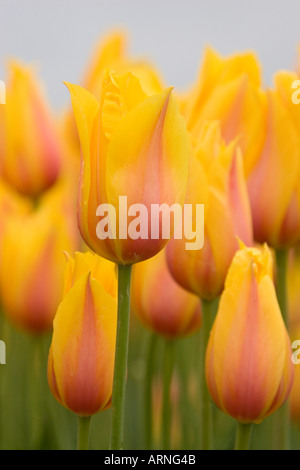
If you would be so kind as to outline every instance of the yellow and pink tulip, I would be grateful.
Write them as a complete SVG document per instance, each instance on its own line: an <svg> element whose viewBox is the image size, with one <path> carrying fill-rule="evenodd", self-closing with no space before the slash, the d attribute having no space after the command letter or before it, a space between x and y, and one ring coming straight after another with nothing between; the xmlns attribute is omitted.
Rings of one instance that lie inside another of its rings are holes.
<svg viewBox="0 0 300 470"><path fill-rule="evenodd" d="M151 206L164 203L170 206L175 203L183 204L186 192L189 152L188 136L185 123L169 88L157 95L149 96L145 93L139 80L131 73L118 74L107 70L102 82L100 102L88 91L76 85L67 84L71 94L74 112L80 139L83 159L80 185L78 211L78 221L81 234L86 244L96 253L119 264L132 264L146 259L156 254L164 247L168 240L162 238L161 233L156 240L151 235ZM130 216L125 224L125 237L119 237L119 202L122 195L127 197L127 207L135 207L134 204L143 204L148 213L147 221L148 225L147 236L133 239L128 235ZM99 219L97 208L107 203L115 208L116 220L116 237L108 237L104 227L99 237L97 230Z"/></svg>
<svg viewBox="0 0 300 470"><path fill-rule="evenodd" d="M238 248L238 237L248 244L252 244L252 225L251 214L243 168L243 161L237 139L226 145L221 136L219 123L211 122L204 126L199 137L194 143L193 152L190 159L189 179L186 202L193 205L204 204L204 243L201 250L186 250L185 245L187 241L185 237L178 239L172 238L167 247L167 257L169 269L177 282L186 289L206 300L212 300L220 295L223 289L226 275L233 257Z"/></svg>
<svg viewBox="0 0 300 470"><path fill-rule="evenodd" d="M160 253L150 259L138 264L134 265L133 269L131 291L132 310L144 325L152 331L167 338L178 338L191 334L200 328L202 317L201 306L198 297L188 292L176 283L172 277L167 267L165 250L162 250Z"/></svg>
<svg viewBox="0 0 300 470"><path fill-rule="evenodd" d="M109 407L111 403L114 366L117 316L117 302L116 295L117 287L114 264L88 252L84 254L77 252L73 258L69 256L66 267L64 296L58 308L53 324L53 335L48 360L48 380L51 391L54 396L62 405L80 416L90 416Z"/></svg>
<svg viewBox="0 0 300 470"><path fill-rule="evenodd" d="M36 197L54 183L59 175L63 158L61 145L55 121L43 94L41 85L35 75L33 69L16 61L11 61L8 66L9 73L7 85L4 125L6 138L4 144L2 167L3 178L19 192L29 196Z"/></svg>
<svg viewBox="0 0 300 470"><path fill-rule="evenodd" d="M233 260L226 279L225 289L221 297L218 312L209 339L206 356L206 378L209 391L216 405L223 411L242 423L258 423L282 406L288 397L293 383L294 369L291 358L292 354L290 340L284 324L278 303L273 282L272 256L268 248L265 244L262 250L243 246L236 254Z"/></svg>

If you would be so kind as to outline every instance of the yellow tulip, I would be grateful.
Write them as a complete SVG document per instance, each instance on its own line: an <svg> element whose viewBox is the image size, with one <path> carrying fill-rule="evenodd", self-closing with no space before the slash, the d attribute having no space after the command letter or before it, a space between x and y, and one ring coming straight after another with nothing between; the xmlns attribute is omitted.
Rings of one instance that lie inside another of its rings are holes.
<svg viewBox="0 0 300 470"><path fill-rule="evenodd" d="M259 63L255 54L251 52L237 54L224 58L211 48L206 48L204 57L197 82L185 98L182 108L187 119L188 128L193 134L198 135L204 123L209 120L220 120L222 136L227 144L240 135L240 143L245 163L245 173L248 174L261 150L265 133L265 96L260 88L261 80L261 73Z"/></svg>
<svg viewBox="0 0 300 470"><path fill-rule="evenodd" d="M225 278L232 259L238 248L237 236L247 244L252 244L252 225L250 208L243 170L242 156L236 140L226 146L221 137L219 124L214 121L204 126L202 132L194 145L194 149L190 161L189 179L186 202L196 204L204 204L204 241L203 248L199 250L185 250L186 239L172 239L167 246L167 259L169 268L173 276L180 285L206 300L211 300L219 296L223 289Z"/></svg>
<svg viewBox="0 0 300 470"><path fill-rule="evenodd" d="M271 246L277 249L287 248L298 242L300 237L300 116L298 107L292 103L291 97L294 75L280 71L275 78L276 85L274 90L268 89L267 94L268 105L267 118L267 130L263 149L247 179L249 194L253 217L254 235L258 242L266 242Z"/></svg>
<svg viewBox="0 0 300 470"><path fill-rule="evenodd" d="M114 366L117 308L116 291L116 278L113 264L108 261L90 253L76 253L74 258L69 257L66 268L65 287L64 297L59 306L53 324L53 335L48 360L48 380L51 391L55 398L64 406L80 416L90 416L110 406L111 401Z"/></svg>
<svg viewBox="0 0 300 470"><path fill-rule="evenodd" d="M92 57L84 74L82 82L82 86L92 93L95 97L100 97L101 93L101 80L106 69L112 69L117 72L122 73L129 71L139 78L143 84L144 91L149 94L154 94L163 91L163 87L162 80L159 73L152 64L143 59L131 58L127 51L127 35L124 31L119 30L112 31L100 39L96 45L93 52Z"/></svg>
<svg viewBox="0 0 300 470"><path fill-rule="evenodd" d="M38 333L51 330L54 316L63 291L64 256L62 251L66 250L71 252L76 248L69 224L65 214L59 212L59 207L53 207L46 204L35 212L20 216L10 216L5 225L1 239L0 290L1 302L4 312L13 324L29 332Z"/></svg>
<svg viewBox="0 0 300 470"><path fill-rule="evenodd" d="M297 247L291 250L290 250L288 262L287 281L287 289L288 309L289 325L292 332L300 323L300 254L299 247Z"/></svg>
<svg viewBox="0 0 300 470"><path fill-rule="evenodd" d="M133 272L131 288L131 294L132 310L145 326L149 328L156 333L164 336L168 338L176 338L190 334L200 328L202 315L199 298L191 294L179 286L173 279L169 272L166 261L166 254L164 250L152 258L141 263L136 264L133 268Z"/></svg>
<svg viewBox="0 0 300 470"><path fill-rule="evenodd" d="M103 80L100 103L90 93L79 86L68 84L79 134L83 158L78 210L79 229L85 242L95 253L119 264L130 264L147 259L160 251L168 241L159 234L157 238L151 237L151 220L146 216L143 221L147 223L147 230L136 239L130 236L129 230L132 219L131 215L124 220L124 211L119 210L120 198L126 198L125 216L128 207L135 208L134 204L142 204L149 216L153 205L166 203L169 207L175 203L183 204L186 190L189 150L188 136L184 120L180 114L170 89L149 97L143 90L139 80L131 72L120 75L108 70ZM97 213L99 206L103 208L105 203L111 205L115 212L115 218L110 212L107 217L111 231L102 226L98 231L100 221ZM120 234L122 224L123 235Z"/></svg>
<svg viewBox="0 0 300 470"><path fill-rule="evenodd" d="M118 73L124 73L130 71L141 80L145 92L150 95L160 93L164 88L162 79L157 69L145 59L134 58L129 55L127 49L127 34L123 31L117 30L110 32L99 39L95 46L90 60L84 72L82 80L80 82L82 86L96 97L99 98L101 94L101 86L104 73L108 69L112 69ZM80 147L76 125L73 114L69 110L65 113L62 125L63 125L67 139L71 146L72 152L76 154L80 153Z"/></svg>
<svg viewBox="0 0 300 470"><path fill-rule="evenodd" d="M218 312L211 332L206 355L206 380L211 395L214 401L219 408L239 421L245 423L253 422L258 423L281 406L286 400L292 387L294 371L290 341L280 311L272 277L273 273L272 256L266 244L262 250L243 247L236 253L227 276L224 292L221 297Z"/></svg>
<svg viewBox="0 0 300 470"><path fill-rule="evenodd" d="M59 175L62 162L62 153L59 138L54 119L51 115L39 84L33 72L29 67L14 61L9 64L9 75L7 83L7 93L5 109L5 130L6 134L5 149L3 156L3 178L21 193L35 197L52 185Z"/></svg>

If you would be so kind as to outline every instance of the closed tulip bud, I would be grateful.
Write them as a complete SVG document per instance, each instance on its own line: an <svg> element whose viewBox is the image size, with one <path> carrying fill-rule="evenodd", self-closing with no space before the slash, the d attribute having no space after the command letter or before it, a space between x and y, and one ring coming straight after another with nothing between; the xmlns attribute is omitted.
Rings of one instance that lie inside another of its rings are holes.
<svg viewBox="0 0 300 470"><path fill-rule="evenodd" d="M120 75L107 70L102 83L100 104L87 90L75 85L68 85L70 91L80 139L83 159L78 208L78 220L80 231L85 242L95 253L119 264L132 264L146 259L158 253L168 241L168 237L162 237L161 223L152 223L151 214L153 205L167 204L169 208L174 204L183 205L186 190L189 150L188 136L184 120L180 114L170 89L151 97L144 92L138 79L131 73ZM158 236L152 236L152 229L156 232Z"/></svg>
<svg viewBox="0 0 300 470"><path fill-rule="evenodd" d="M107 69L112 69L118 73L131 72L140 79L143 84L144 91L149 94L155 94L163 91L163 82L156 68L146 60L132 57L128 54L127 47L127 34L123 31L118 30L110 32L100 39L96 44L89 62L81 81L81 86L98 98L100 98L101 92L103 75ZM80 148L76 126L74 119L73 113L68 111L65 115L63 124L67 138L73 149L72 151L76 153Z"/></svg>
<svg viewBox="0 0 300 470"><path fill-rule="evenodd" d="M127 35L124 31L118 30L109 33L100 39L96 45L91 59L85 72L82 82L82 86L91 92L94 96L99 97L101 94L101 80L106 69L112 69L118 73L123 73L129 71L139 78L143 84L143 87L146 92L151 94L158 93L163 90L162 81L158 72L151 64L144 60L132 57L128 53Z"/></svg>
<svg viewBox="0 0 300 470"><path fill-rule="evenodd" d="M188 125L188 130L197 135L206 121L213 120L220 120L222 136L227 144L240 134L240 143L245 163L245 170L246 176L253 166L253 162L260 153L265 135L265 97L260 87L261 83L261 73L259 63L255 54L251 52L237 54L224 58L211 48L207 48L204 57L197 82L185 98L184 111Z"/></svg>
<svg viewBox="0 0 300 470"><path fill-rule="evenodd" d="M0 290L2 308L4 312L13 324L27 331L38 334L51 330L53 319L63 291L64 256L63 250L73 251L75 247L64 214L60 214L58 208L45 205L35 212L27 215L10 217L5 226L4 232L1 238Z"/></svg>
<svg viewBox="0 0 300 470"><path fill-rule="evenodd" d="M167 259L169 268L176 281L186 289L206 300L212 300L220 295L223 289L226 275L233 257L238 248L237 236L248 244L252 244L252 225L250 208L243 169L242 157L236 140L226 146L221 137L218 123L213 122L204 126L202 133L196 143L190 162L189 181L186 202L193 205L204 204L204 243L201 249L185 250L186 239L172 239L167 246Z"/></svg>
<svg viewBox="0 0 300 470"><path fill-rule="evenodd" d="M194 332L201 326L201 320L202 316L199 298L188 292L176 283L172 277L167 267L165 249L152 258L134 266L131 288L132 309L136 315L146 327L158 334L162 335L168 338L175 338L185 336Z"/></svg>
<svg viewBox="0 0 300 470"><path fill-rule="evenodd" d="M300 118L299 111L291 111L298 107L287 101L291 100L292 86L292 76L288 77L284 72L277 76L276 89L267 91L268 100L267 131L263 149L247 180L253 217L254 237L260 243L265 242L277 249L289 248L300 240L300 167L299 163L300 149L299 122L297 127L297 112ZM287 86L289 81L289 98Z"/></svg>
<svg viewBox="0 0 300 470"><path fill-rule="evenodd" d="M90 416L109 407L111 402L114 366L117 310L116 292L117 288L114 265L108 261L90 253L76 253L74 258L68 257L66 271L64 296L57 311L53 324L53 335L48 360L48 380L51 391L55 398L64 406L80 416Z"/></svg>
<svg viewBox="0 0 300 470"><path fill-rule="evenodd" d="M272 258L269 248L265 245L262 250L243 247L236 253L227 276L224 292L221 297L218 312L209 339L206 355L206 379L209 391L216 405L223 411L242 423L258 423L277 409L286 401L292 386L294 374L294 367L291 360L291 344L282 317L279 307L272 277Z"/></svg>
<svg viewBox="0 0 300 470"><path fill-rule="evenodd" d="M48 108L40 86L31 69L16 62L9 64L9 76L7 84L7 93L5 111L6 138L3 165L3 177L15 188L21 193L35 197L50 186L57 179L62 163L62 154L56 126Z"/></svg>

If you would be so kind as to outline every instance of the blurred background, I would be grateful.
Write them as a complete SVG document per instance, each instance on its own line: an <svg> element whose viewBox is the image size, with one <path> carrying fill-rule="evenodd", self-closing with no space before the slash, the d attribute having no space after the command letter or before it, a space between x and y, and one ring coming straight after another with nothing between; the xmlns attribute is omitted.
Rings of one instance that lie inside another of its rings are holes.
<svg viewBox="0 0 300 470"><path fill-rule="evenodd" d="M10 56L17 56L28 62L38 62L41 76L46 80L48 95L54 107L59 109L68 102L69 96L61 81L78 82L82 76L82 69L88 62L94 45L101 35L116 27L123 27L129 33L130 52L135 56L146 56L158 66L167 83L181 89L192 83L199 68L204 46L209 44L225 55L248 49L255 50L261 62L265 84L272 84L272 74L279 69L293 67L296 56L297 43L300 39L299 19L300 15L300 4L298 0L254 0L250 2L237 0L168 0L84 0L0 0L0 78L3 77L5 60Z"/></svg>

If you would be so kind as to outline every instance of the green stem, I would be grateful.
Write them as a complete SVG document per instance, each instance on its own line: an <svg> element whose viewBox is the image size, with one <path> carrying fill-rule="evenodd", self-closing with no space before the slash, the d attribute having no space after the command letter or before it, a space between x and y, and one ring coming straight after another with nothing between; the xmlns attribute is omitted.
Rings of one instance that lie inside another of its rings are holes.
<svg viewBox="0 0 300 470"><path fill-rule="evenodd" d="M152 333L149 338L148 351L147 349L146 366L145 382L144 395L144 403L145 435L145 449L150 450L152 449L152 438L153 440L152 431L152 414L153 410L152 403L152 385L154 373L155 365L155 361L154 359L157 342L157 336Z"/></svg>
<svg viewBox="0 0 300 470"><path fill-rule="evenodd" d="M124 422L125 398L128 351L129 336L130 316L130 299L131 265L128 266L118 265L118 312L117 331L114 374L112 400L111 434L110 439L110 450L120 450L123 446Z"/></svg>
<svg viewBox="0 0 300 470"><path fill-rule="evenodd" d="M277 250L276 253L277 275L277 283L276 288L278 301L283 318L287 328L288 328L287 290L287 278L288 256L288 250Z"/></svg>
<svg viewBox="0 0 300 470"><path fill-rule="evenodd" d="M212 450L213 446L213 425L212 404L205 377L205 359L207 346L215 311L215 301L208 301L202 300L202 313L203 311L202 325L200 339L200 381L201 407L200 416L201 414L201 430L200 434L201 438L201 450Z"/></svg>
<svg viewBox="0 0 300 470"><path fill-rule="evenodd" d="M276 289L279 306L287 329L288 331L289 329L287 295L287 280L288 258L288 250L276 250L277 280ZM281 408L274 413L274 428L273 445L275 449L282 450L286 450L290 449L291 435L290 417L289 408L289 401L287 401Z"/></svg>
<svg viewBox="0 0 300 470"><path fill-rule="evenodd" d="M77 450L88 450L89 448L89 437L90 427L91 417L84 417L78 416L77 440Z"/></svg>
<svg viewBox="0 0 300 470"><path fill-rule="evenodd" d="M171 433L172 413L172 409L170 391L174 365L174 342L171 340L166 340L165 343L164 353L163 376L163 398L162 421L162 442L164 450L169 450L170 448L171 441L170 437Z"/></svg>
<svg viewBox="0 0 300 470"><path fill-rule="evenodd" d="M235 446L235 450L249 450L250 446L251 437L252 433L253 425L252 423L246 423L248 424L238 422L237 425L236 437Z"/></svg>

